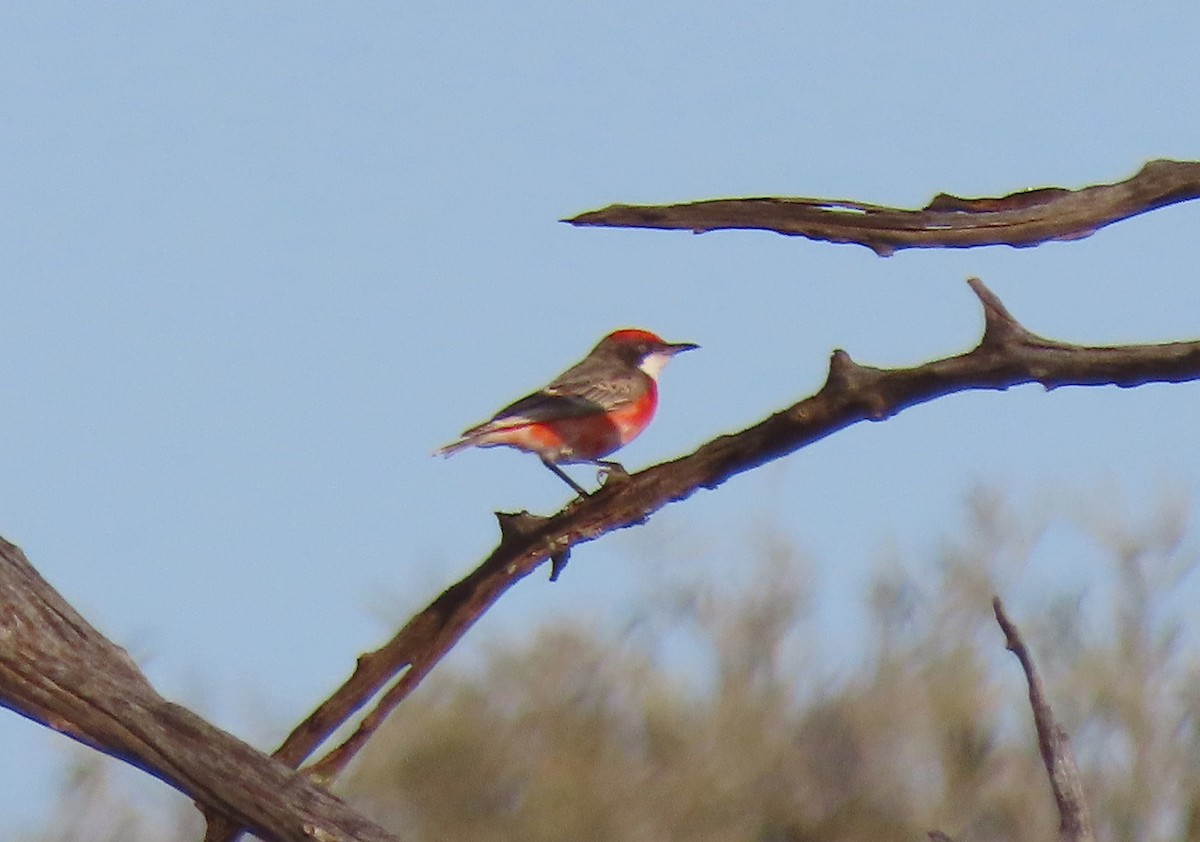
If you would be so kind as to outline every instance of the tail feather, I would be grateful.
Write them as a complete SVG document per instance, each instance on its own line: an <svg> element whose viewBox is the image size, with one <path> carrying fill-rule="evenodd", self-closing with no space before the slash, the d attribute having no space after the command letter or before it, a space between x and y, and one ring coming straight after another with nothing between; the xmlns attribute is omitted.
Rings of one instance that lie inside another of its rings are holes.
<svg viewBox="0 0 1200 842"><path fill-rule="evenodd" d="M477 442L472 438L465 437L438 448L433 453L434 456L448 457L459 451L474 446Z"/></svg>

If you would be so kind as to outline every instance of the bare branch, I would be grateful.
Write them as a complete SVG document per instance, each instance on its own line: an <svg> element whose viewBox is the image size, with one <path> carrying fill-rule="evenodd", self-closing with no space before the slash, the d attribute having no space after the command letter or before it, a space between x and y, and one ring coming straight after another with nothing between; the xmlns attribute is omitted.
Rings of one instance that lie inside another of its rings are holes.
<svg viewBox="0 0 1200 842"><path fill-rule="evenodd" d="M157 694L130 658L83 619L37 574L18 547L0 538L0 704L101 751L135 765L198 801L207 813L219 815L251 828L265 839L292 840L332 839L392 842L396 839L293 769L266 756Z"/></svg>
<svg viewBox="0 0 1200 842"><path fill-rule="evenodd" d="M1002 197L966 199L940 193L922 210L898 209L852 201L811 198L749 198L719 199L667 205L613 205L563 220L577 226L627 227L688 230L698 233L722 229L760 229L817 240L864 245L884 257L904 248L963 248L990 245L1031 246L1054 240L1072 240L1089 236L1101 227L1164 206L1200 197L1200 163L1158 160L1147 163L1136 175L1126 181L1072 190L1054 187L1023 191Z"/></svg>
<svg viewBox="0 0 1200 842"><path fill-rule="evenodd" d="M572 547L641 522L665 505L796 450L861 420L882 420L906 408L958 391L1005 388L1033 381L1047 386L1115 384L1121 386L1200 379L1200 341L1121 347L1084 347L1044 339L1024 329L978 279L969 282L985 312L982 341L971 352L904 369L882 369L859 365L840 349L832 354L827 381L817 393L739 433L718 437L689 455L630 476L614 475L594 496L573 501L555 516L502 515L500 544L476 570L442 594L379 650L362 655L351 678L297 727L271 759L158 695L129 658L79 616L39 577L16 547L0 540L0 704L140 767L196 799L210 820L209 840L230 838L245 826L270 839L344 838L384 840L393 838L313 783L311 776L332 777L341 771L384 720L500 595L549 559L559 571ZM293 769L381 690L380 700L347 738L301 775Z"/></svg>
<svg viewBox="0 0 1200 842"><path fill-rule="evenodd" d="M969 283L985 309L985 332L979 345L971 352L906 369L880 369L858 365L844 351L834 351L826 383L818 393L736 434L720 436L689 455L607 483L590 498L574 501L553 517L541 518L526 514L504 517L500 544L475 571L443 593L378 650L361 656L352 677L291 733L275 754L289 765L299 764L380 690L387 689L377 705L345 742L333 749L312 768L323 777L337 775L393 709L501 595L545 560L614 530L639 524L668 503L685 499L700 488L714 488L735 475L792 452L859 421L885 419L904 409L956 391L1005 388L1033 381L1047 386L1116 384L1122 386L1200 379L1200 341L1157 345L1092 348L1045 340L1024 329L981 282L973 278Z"/></svg>
<svg viewBox="0 0 1200 842"><path fill-rule="evenodd" d="M1094 831L1082 788L1080 777L1066 731L1054 717L1038 673L1017 628L1007 616L999 597L993 597L993 606L996 619L1006 638L1006 648L1017 657L1026 676L1039 747L1050 781L1060 819L1059 838L1062 842L1094 842Z"/></svg>

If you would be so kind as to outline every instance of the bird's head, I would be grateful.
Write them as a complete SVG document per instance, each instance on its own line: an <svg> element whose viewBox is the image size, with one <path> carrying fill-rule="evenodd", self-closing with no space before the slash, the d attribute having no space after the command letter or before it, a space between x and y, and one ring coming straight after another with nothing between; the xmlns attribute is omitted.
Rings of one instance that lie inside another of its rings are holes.
<svg viewBox="0 0 1200 842"><path fill-rule="evenodd" d="M652 378L656 379L660 371L673 356L681 352L698 348L695 343L668 343L654 333L639 329L622 329L609 334L599 344L593 353L599 352L610 353L627 363L638 368Z"/></svg>

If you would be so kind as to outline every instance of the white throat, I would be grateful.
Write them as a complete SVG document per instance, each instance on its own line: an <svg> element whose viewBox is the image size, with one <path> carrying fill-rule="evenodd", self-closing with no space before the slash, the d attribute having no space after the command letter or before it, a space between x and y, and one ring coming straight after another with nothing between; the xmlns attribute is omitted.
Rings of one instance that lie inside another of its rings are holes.
<svg viewBox="0 0 1200 842"><path fill-rule="evenodd" d="M647 355L638 366L640 370L656 381L659 374L674 354L667 352L654 352Z"/></svg>

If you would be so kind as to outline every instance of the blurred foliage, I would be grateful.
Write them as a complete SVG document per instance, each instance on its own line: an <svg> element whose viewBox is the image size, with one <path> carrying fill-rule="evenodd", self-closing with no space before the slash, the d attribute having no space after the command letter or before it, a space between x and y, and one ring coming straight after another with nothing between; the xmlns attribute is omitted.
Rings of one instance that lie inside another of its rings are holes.
<svg viewBox="0 0 1200 842"><path fill-rule="evenodd" d="M481 674L438 675L391 721L362 757L342 789L364 810L414 840L661 840L775 842L920 839L935 828L961 841L1054 839L1058 820L1036 745L1023 677L991 615L991 595L1019 591L1033 555L1061 518L1021 519L998 497L981 494L971 502L971 525L916 574L890 563L875 580L868 598L871 628L854 630L865 653L846 662L847 642L814 620L805 601L811 571L793 549L769 535L751 558L728 560L755 572L741 589L700 585L658 597L643 619L612 639L578 623L545 629L523 644L497 647ZM1124 527L1119 517L1084 517L1096 580L1109 583L1083 592L1037 592L1008 602L1044 672L1057 713L1073 736L1101 840L1126 842L1191 838L1200 807L1197 660L1165 608L1195 562L1183 542L1185 509L1164 505L1162 514L1141 530ZM679 660L707 665L700 682L678 668Z"/></svg>
<svg viewBox="0 0 1200 842"><path fill-rule="evenodd" d="M143 773L118 761L81 746L71 746L57 803L42 830L26 833L20 838L42 842L160 842L164 840L197 840L203 838L204 826L202 818L189 801Z"/></svg>
<svg viewBox="0 0 1200 842"><path fill-rule="evenodd" d="M884 563L866 598L866 627L832 631L809 603L813 572L794 548L767 529L749 539L751 558L726 560L745 582L677 584L651 595L642 614L621 631L605 633L577 622L546 627L522 642L493 642L480 670L436 672L379 733L339 787L344 797L409 840L572 842L921 840L935 828L961 842L1054 839L1058 822L1036 744L1022 675L991 615L991 595L1001 593L1035 655L1056 713L1071 734L1101 841L1136 842L1200 838L1200 658L1186 634L1195 558L1185 539L1187 507L1166 505L1144 526L1132 527L1115 514L1084 511L1070 525L1084 540L1086 587L1048 586L1035 569L1063 561L1045 550L1062 527L1063 513L1021 517L996 496L976 496L968 529L921 564ZM39 839L156 839L120 799L98 787L93 773L68 786L55 826ZM99 810L109 816L103 833L76 833Z"/></svg>

